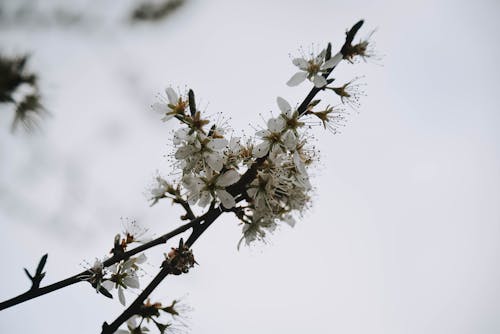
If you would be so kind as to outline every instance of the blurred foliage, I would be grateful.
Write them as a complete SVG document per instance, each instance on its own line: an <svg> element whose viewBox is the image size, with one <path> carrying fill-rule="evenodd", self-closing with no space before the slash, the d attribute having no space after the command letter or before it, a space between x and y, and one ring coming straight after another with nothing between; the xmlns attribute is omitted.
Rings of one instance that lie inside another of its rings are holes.
<svg viewBox="0 0 500 334"><path fill-rule="evenodd" d="M186 0L167 0L159 3L151 2L147 2L140 5L132 12L131 17L132 21L158 21L163 19L179 8L185 4Z"/></svg>
<svg viewBox="0 0 500 334"><path fill-rule="evenodd" d="M15 131L18 126L22 125L26 130L31 131L38 127L39 120L43 115L47 113L40 100L40 96L38 86L38 75L28 71L26 67L29 57L28 55L9 57L0 54L0 103L7 104L13 104L15 107L15 115L12 123L11 130Z"/></svg>

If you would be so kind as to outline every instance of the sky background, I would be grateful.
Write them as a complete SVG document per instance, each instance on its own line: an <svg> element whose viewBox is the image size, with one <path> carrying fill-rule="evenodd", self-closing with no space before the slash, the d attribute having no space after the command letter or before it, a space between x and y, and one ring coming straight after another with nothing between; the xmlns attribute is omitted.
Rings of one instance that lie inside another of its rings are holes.
<svg viewBox="0 0 500 334"><path fill-rule="evenodd" d="M179 296L194 309L189 314L190 333L304 333L383 334L500 333L500 134L498 16L500 7L496 1L268 1L192 0L161 23L130 24L125 18L134 1L50 1L38 3L37 15L0 20L0 43L3 53L31 52L30 68L40 73L42 92L51 117L43 121L43 131L33 135L9 132L13 112L4 106L0 116L0 218L2 273L0 277L0 299L9 298L26 290L30 285L21 268L33 268L44 253L49 253L45 283L51 283L81 271L84 264L104 255L111 248L114 235L122 230L123 218L135 219L156 236L179 225L179 210L165 201L150 209L146 194L156 173L169 174L169 137L175 123L162 123L149 107L166 86L192 87L206 112L228 115L237 134L263 124L258 114L276 110L276 95L298 104L309 91L308 84L289 89L285 83L296 70L289 59L301 46L333 44L334 50L343 44L345 30L361 18L367 20L358 37L366 36L374 27L377 48L384 57L382 65L342 63L335 72L340 83L363 75L367 94L358 113L354 112L342 134L335 135L315 129L322 158L312 180L315 189L313 207L293 229L284 226L268 239L268 244L236 250L242 232L233 216L222 217L193 248L199 265L186 276L167 278L152 298L166 303ZM95 294L89 284L81 283L0 312L0 333L99 333L102 321L112 321L123 309L117 301ZM151 280L168 246L150 251L143 283ZM67 25L53 20L54 11L85 12L77 24ZM26 1L0 2L9 14Z"/></svg>

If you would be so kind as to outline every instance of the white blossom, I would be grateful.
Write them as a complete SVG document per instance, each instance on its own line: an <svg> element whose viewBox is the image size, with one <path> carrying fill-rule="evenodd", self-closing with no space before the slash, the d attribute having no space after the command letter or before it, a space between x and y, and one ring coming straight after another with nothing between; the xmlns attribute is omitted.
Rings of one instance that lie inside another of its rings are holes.
<svg viewBox="0 0 500 334"><path fill-rule="evenodd" d="M312 56L308 58L296 58L291 62L301 70L293 75L291 79L286 84L290 86L296 86L303 82L307 78L318 88L324 87L327 83L326 78L322 74L334 67L341 61L343 57L341 53L339 53L327 60L325 60L326 50L322 50L317 56Z"/></svg>
<svg viewBox="0 0 500 334"><path fill-rule="evenodd" d="M161 121L167 121L173 117L184 113L187 106L187 101L186 101L179 97L177 93L170 87L166 89L166 93L168 101L157 102L152 105L152 109L156 112L164 116Z"/></svg>
<svg viewBox="0 0 500 334"><path fill-rule="evenodd" d="M278 145L281 141L281 136L282 132L285 128L286 122L282 117L270 118L267 124L267 129L259 131L255 134L263 140L261 143L254 148L254 156L258 158L262 158L268 154L270 149Z"/></svg>
<svg viewBox="0 0 500 334"><path fill-rule="evenodd" d="M145 255L143 253L137 257L133 257L129 259L118 264L115 264L109 267L109 271L112 273L109 279L102 283L102 285L106 290L110 291L116 288L118 293L118 297L121 304L125 306L126 302L124 291L124 289L130 288L133 289L139 289L140 287L139 276L138 278L137 272L139 269L139 265L144 263L147 259Z"/></svg>
<svg viewBox="0 0 500 334"><path fill-rule="evenodd" d="M240 176L235 170L231 169L221 174L208 173L204 176L187 175L183 179L183 183L188 191L188 200L190 204L198 203L199 206L204 207L208 205L213 200L219 199L224 208L229 209L235 206L235 199L225 188L235 183L239 180Z"/></svg>

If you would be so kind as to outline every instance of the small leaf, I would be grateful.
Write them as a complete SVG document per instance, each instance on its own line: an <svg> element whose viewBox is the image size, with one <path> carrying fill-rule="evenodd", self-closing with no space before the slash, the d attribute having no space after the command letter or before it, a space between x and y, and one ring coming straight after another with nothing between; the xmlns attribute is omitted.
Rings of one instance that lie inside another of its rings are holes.
<svg viewBox="0 0 500 334"><path fill-rule="evenodd" d="M195 99L194 93L192 89L190 89L188 93L188 97L190 110L191 115L193 118L196 112L196 108Z"/></svg>
<svg viewBox="0 0 500 334"><path fill-rule="evenodd" d="M106 289L104 287L100 286L99 288L99 292L105 296L111 299L113 299L113 297L111 293Z"/></svg>
<svg viewBox="0 0 500 334"><path fill-rule="evenodd" d="M332 47L331 43L328 43L328 45L326 51L325 59L326 61L330 59L331 57L331 51Z"/></svg>
<svg viewBox="0 0 500 334"><path fill-rule="evenodd" d="M310 102L309 106L312 107L316 106L317 105L322 101L318 99L316 100L314 100Z"/></svg>

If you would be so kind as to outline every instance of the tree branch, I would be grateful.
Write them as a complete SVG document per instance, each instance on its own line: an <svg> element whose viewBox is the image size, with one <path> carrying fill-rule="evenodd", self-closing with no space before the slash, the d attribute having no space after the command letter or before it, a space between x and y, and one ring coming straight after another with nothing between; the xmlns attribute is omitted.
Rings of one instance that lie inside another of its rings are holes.
<svg viewBox="0 0 500 334"><path fill-rule="evenodd" d="M166 278L169 273L169 268L164 267L137 298L133 301L131 305L118 316L111 324L103 323L101 334L112 334L125 322L131 317L139 312L140 308L146 299L162 281ZM219 207L214 208L213 205L203 216L204 222L193 227L193 231L187 240L185 244L189 249L208 228L224 211ZM258 169L264 162L267 158L267 154L265 157L257 159L253 165L240 177L240 180L233 185L226 188L231 195L236 196L244 193L248 184L253 181L257 175ZM324 89L313 87L299 107L298 110L300 116L304 115L309 105L318 92ZM346 40L340 52L342 52L346 47L350 46L355 35L364 22L361 20L354 25L346 34ZM331 73L335 67L323 75L326 79Z"/></svg>
<svg viewBox="0 0 500 334"><path fill-rule="evenodd" d="M107 267L126 259L136 254L158 245L166 243L170 239L192 228L200 223L205 217L201 216L151 241L136 247L126 252L114 256L103 262L103 266ZM81 277L92 273L88 270L87 270L70 277L47 286L30 290L13 298L0 303L0 311L32 299L82 281Z"/></svg>
<svg viewBox="0 0 500 334"><path fill-rule="evenodd" d="M101 334L112 334L125 322L131 317L139 312L140 308L148 297L154 290L168 275L171 269L168 267L163 267L157 275L148 285L138 297L131 303L129 307L122 312L111 324L103 323ZM194 243L203 233L223 212L219 207L212 207L203 215L204 223L193 226L193 230L185 244L189 249Z"/></svg>

